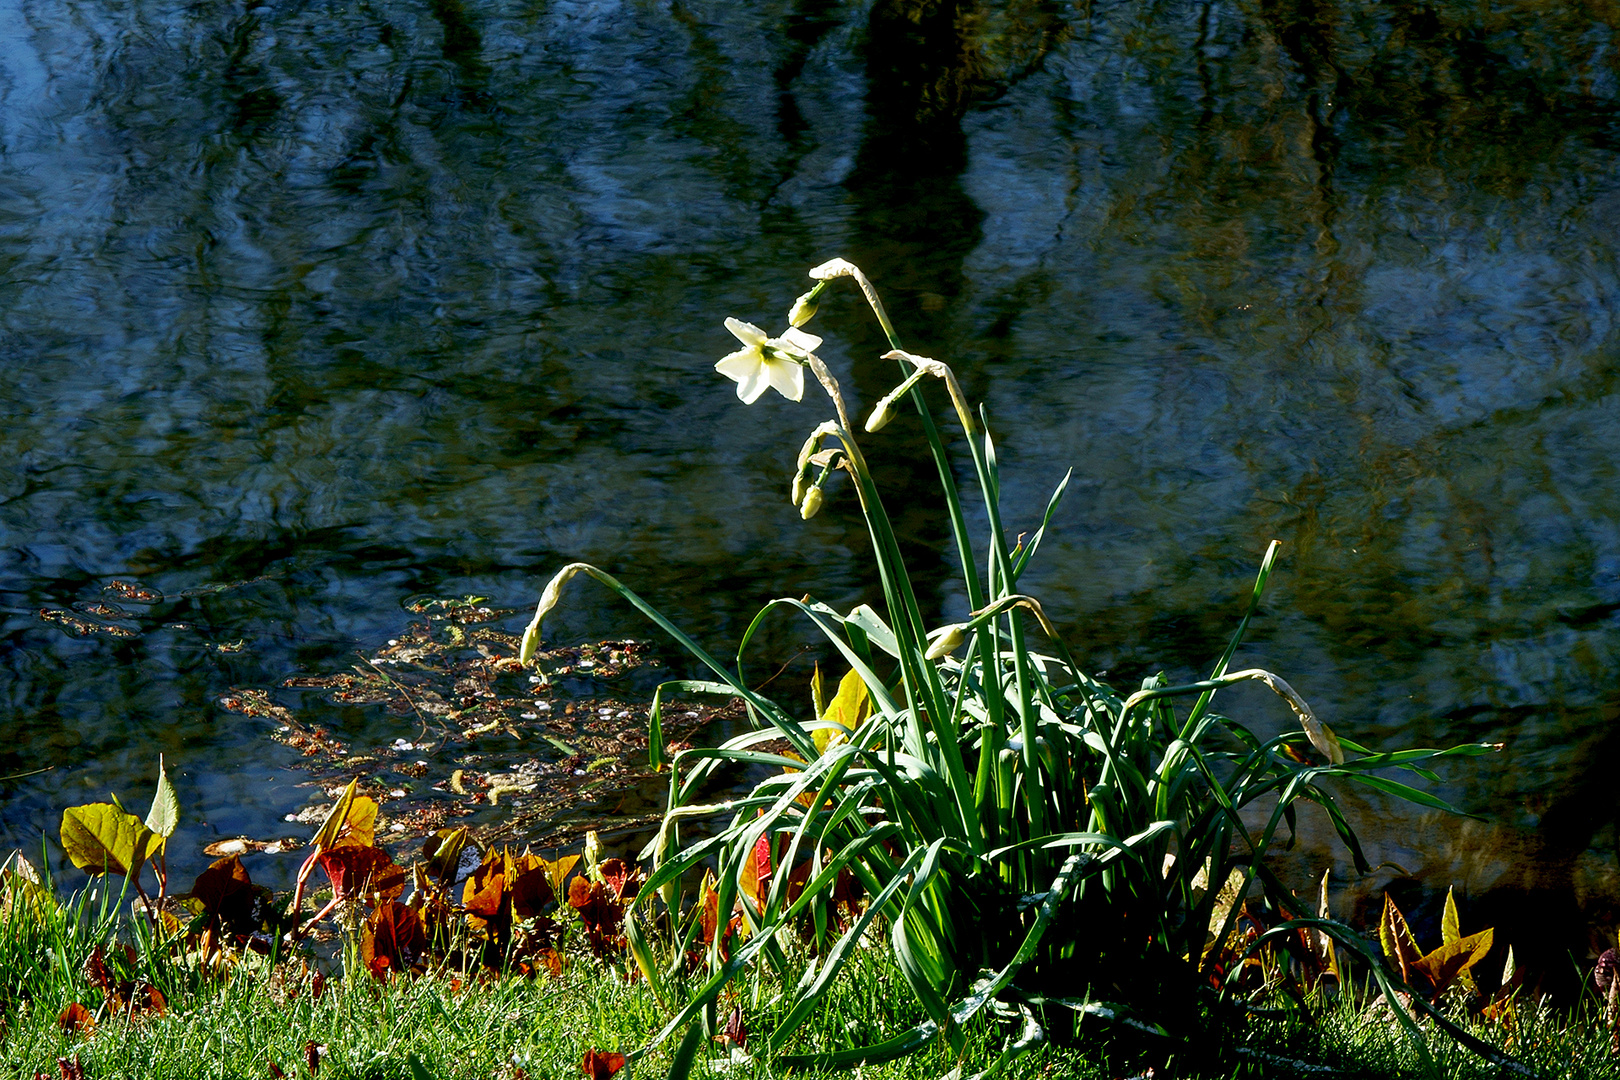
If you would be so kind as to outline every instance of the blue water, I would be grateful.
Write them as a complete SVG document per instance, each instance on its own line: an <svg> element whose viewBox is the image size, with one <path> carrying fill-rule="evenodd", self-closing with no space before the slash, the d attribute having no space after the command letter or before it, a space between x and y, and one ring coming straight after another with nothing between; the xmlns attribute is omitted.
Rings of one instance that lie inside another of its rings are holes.
<svg viewBox="0 0 1620 1080"><path fill-rule="evenodd" d="M669 3L278 2L257 6L2 0L0 41L0 777L0 810L0 846L36 849L64 806L119 790L141 801L160 750L176 774L193 840L172 857L193 870L216 835L275 836L309 796L264 722L224 712L222 694L345 667L399 633L419 596L487 595L514 631L554 567L581 558L614 571L723 654L769 596L811 593L841 606L877 596L860 519L847 490L805 524L785 498L794 452L824 410L774 398L745 409L710 367L731 346L726 315L778 329L811 264L844 254L873 275L909 348L949 361L994 421L1011 529L1032 529L1057 479L1075 470L1055 531L1026 582L1090 666L1125 684L1159 668L1190 676L1218 656L1267 540L1286 544L1275 585L1242 660L1284 674L1338 731L1381 748L1480 739L1506 743L1503 754L1446 769L1439 792L1491 822L1484 835L1373 803L1359 809L1373 845L1413 873L1485 888L1518 875L1597 895L1616 874L1612 773L1620 762L1620 408L1616 28L1575 10L1267 4ZM944 619L965 605L916 430L902 420L869 443L929 607ZM825 358L865 406L893 384L879 335L851 293L816 317ZM654 633L605 594L580 584L547 626L558 642ZM303 715L363 742L408 734L399 718L299 698ZM131 636L77 635L39 612L116 601ZM813 630L782 621L764 636L756 671L793 658ZM1290 722L1279 701L1234 691L1224 706L1265 728ZM161 591L160 603L124 603L104 590L116 578Z"/></svg>

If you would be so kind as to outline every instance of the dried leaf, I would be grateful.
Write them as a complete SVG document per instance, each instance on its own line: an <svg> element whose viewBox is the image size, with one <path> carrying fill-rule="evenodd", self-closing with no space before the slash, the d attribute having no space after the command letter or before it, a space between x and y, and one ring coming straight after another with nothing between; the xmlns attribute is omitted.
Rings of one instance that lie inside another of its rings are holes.
<svg viewBox="0 0 1620 1080"><path fill-rule="evenodd" d="M62 1032L70 1035L81 1032L88 1033L95 1029L95 1021L93 1015L81 1003L75 1002L68 1005L61 1013L58 1018L58 1025Z"/></svg>
<svg viewBox="0 0 1620 1080"><path fill-rule="evenodd" d="M377 896L384 900L396 900L404 890L405 873L382 848L356 846L340 841L339 845L322 851L318 860L331 881L335 900L366 899Z"/></svg>
<svg viewBox="0 0 1620 1080"><path fill-rule="evenodd" d="M623 1054L615 1052L605 1052L594 1049L587 1049L582 1064L582 1071L593 1080L607 1080L624 1067L626 1059Z"/></svg>
<svg viewBox="0 0 1620 1080"><path fill-rule="evenodd" d="M519 920L528 920L543 915L557 903L557 897L551 883L551 875L545 861L538 856L526 855L513 862L516 873L510 888L511 913Z"/></svg>
<svg viewBox="0 0 1620 1080"><path fill-rule="evenodd" d="M1415 962L1412 967L1428 979L1436 993L1444 991L1471 967L1481 961L1490 950L1494 941L1494 930L1489 929L1443 945Z"/></svg>
<svg viewBox="0 0 1620 1080"><path fill-rule="evenodd" d="M698 915L700 922L700 940L705 945L713 944L719 924L719 901L716 878L711 870L706 870L699 891Z"/></svg>
<svg viewBox="0 0 1620 1080"><path fill-rule="evenodd" d="M210 916L217 915L230 898L245 889L251 888L251 880L239 857L233 855L215 861L197 877L190 893L185 896L188 906L195 914Z"/></svg>
<svg viewBox="0 0 1620 1080"><path fill-rule="evenodd" d="M384 901L368 918L362 935L361 954L362 962L375 978L385 982L392 974L412 971L425 954L428 946L426 933L418 916L412 909L395 901Z"/></svg>
<svg viewBox="0 0 1620 1080"><path fill-rule="evenodd" d="M313 1040L307 1040L304 1050L306 1066L311 1076L315 1076L318 1072L322 1048Z"/></svg>
<svg viewBox="0 0 1620 1080"><path fill-rule="evenodd" d="M188 909L231 934L244 935L253 933L262 923L263 906L270 898L269 889L253 885L238 856L232 856L214 861L194 882L191 892L181 898Z"/></svg>
<svg viewBox="0 0 1620 1080"><path fill-rule="evenodd" d="M487 924L500 928L510 921L510 896L506 886L506 868L510 858L503 853L491 852L466 880L463 887L462 906L471 918L482 921L474 928L481 928Z"/></svg>
<svg viewBox="0 0 1620 1080"><path fill-rule="evenodd" d="M116 985L116 981L106 961L102 946L97 944L84 964L83 974L87 982L104 993L111 993Z"/></svg>
<svg viewBox="0 0 1620 1080"><path fill-rule="evenodd" d="M1386 900L1379 924L1380 941L1386 957L1398 965L1403 981L1411 982L1411 969L1422 955L1416 944L1415 939L1403 915L1386 892Z"/></svg>
<svg viewBox="0 0 1620 1080"><path fill-rule="evenodd" d="M723 1031L714 1038L726 1047L747 1048L748 1032L744 1022L742 1005L735 1006L728 1016Z"/></svg>
<svg viewBox="0 0 1620 1080"><path fill-rule="evenodd" d="M768 896L770 875L772 868L770 841L768 836L763 836L756 842L753 852L745 861L738 881L739 891L755 903L756 907L763 910Z"/></svg>
<svg viewBox="0 0 1620 1080"><path fill-rule="evenodd" d="M571 881L568 902L578 913L585 928L587 940L597 956L604 957L624 948L625 940L620 932L624 915L623 904L607 885L601 882L592 882L581 875Z"/></svg>
<svg viewBox="0 0 1620 1080"><path fill-rule="evenodd" d="M269 1071L273 1080L285 1080L286 1075L274 1061L270 1059L267 1063Z"/></svg>
<svg viewBox="0 0 1620 1080"><path fill-rule="evenodd" d="M618 899L627 901L634 898L646 876L637 868L633 868L616 857L602 863L599 868L600 880L609 887Z"/></svg>

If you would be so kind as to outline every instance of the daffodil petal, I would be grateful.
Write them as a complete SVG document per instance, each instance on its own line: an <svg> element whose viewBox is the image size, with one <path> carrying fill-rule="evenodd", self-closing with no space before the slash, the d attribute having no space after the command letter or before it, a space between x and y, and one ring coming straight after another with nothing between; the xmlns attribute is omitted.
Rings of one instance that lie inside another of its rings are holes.
<svg viewBox="0 0 1620 1080"><path fill-rule="evenodd" d="M746 378L739 380L737 388L738 397L746 404L752 404L760 398L770 384L768 366L764 364L760 364L751 371Z"/></svg>
<svg viewBox="0 0 1620 1080"><path fill-rule="evenodd" d="M797 402L802 399L804 384L803 366L789 361L771 360L762 365L763 373L773 387L787 399Z"/></svg>
<svg viewBox="0 0 1620 1080"><path fill-rule="evenodd" d="M755 325L729 317L725 321L725 326L736 338L747 346L756 348L768 340L768 335Z"/></svg>
<svg viewBox="0 0 1620 1080"><path fill-rule="evenodd" d="M735 381L740 381L749 376L758 365L764 361L757 348L749 348L736 351L723 358L714 365L716 371Z"/></svg>
<svg viewBox="0 0 1620 1080"><path fill-rule="evenodd" d="M779 340L785 343L792 348L805 353L813 352L822 342L822 338L793 327L785 330Z"/></svg>
<svg viewBox="0 0 1620 1080"><path fill-rule="evenodd" d="M762 393L767 384L763 371L764 359L756 346L732 353L716 363L715 370L738 383L738 397L751 404Z"/></svg>

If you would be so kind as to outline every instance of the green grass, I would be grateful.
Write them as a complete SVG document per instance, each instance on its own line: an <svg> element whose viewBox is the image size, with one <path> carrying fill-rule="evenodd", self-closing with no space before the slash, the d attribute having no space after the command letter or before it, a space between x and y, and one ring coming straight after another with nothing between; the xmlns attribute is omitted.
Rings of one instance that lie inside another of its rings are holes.
<svg viewBox="0 0 1620 1080"><path fill-rule="evenodd" d="M629 1052L644 1045L672 1014L644 981L581 956L559 978L467 978L433 975L387 983L333 976L317 999L307 967L295 961L274 969L252 956L211 975L149 948L143 925L80 893L67 903L43 909L14 904L0 919L0 1077L58 1076L57 1057L79 1058L88 1077L271 1078L273 1062L289 1077L307 1076L303 1055L310 1040L323 1047L319 1077L471 1080L580 1076L586 1049ZM1406 1035L1389 1014L1343 1001L1302 1009L1282 1003L1269 1015L1205 1017L1214 1038L1159 1065L1155 1076L1227 1078L1338 1075L1380 1078L1438 1076L1468 1080L1500 1077L1503 1072L1442 1037L1429 1040L1437 1071L1427 1072ZM859 948L790 1049L809 1056L884 1040L925 1018L889 949ZM1524 1006L1512 1036L1499 1026L1472 1030L1511 1051L1537 1074L1551 1079L1620 1076L1601 1022L1592 1007L1571 1014ZM983 1016L968 1027L961 1058L942 1039L905 1058L838 1074L813 1066L794 1076L851 1075L872 1079L942 1077L959 1065L967 1077L990 1065L1012 1027ZM107 1016L85 972L86 958L119 942L137 947L137 965L169 998L165 1015ZM1143 1074L1126 1052L1108 1059L1100 1030L1081 1031L1070 1047L1043 1046L1012 1063L1004 1076L1110 1080ZM750 1031L769 1031L787 1012L793 996L766 979L758 995L724 997L720 1016L740 1004ZM763 1060L716 1070L726 1055L719 1043L700 1053L694 1074L753 1078L788 1075ZM56 1019L75 1000L100 1013L92 1034L64 1034ZM674 1040L630 1065L629 1076L656 1077L669 1072Z"/></svg>

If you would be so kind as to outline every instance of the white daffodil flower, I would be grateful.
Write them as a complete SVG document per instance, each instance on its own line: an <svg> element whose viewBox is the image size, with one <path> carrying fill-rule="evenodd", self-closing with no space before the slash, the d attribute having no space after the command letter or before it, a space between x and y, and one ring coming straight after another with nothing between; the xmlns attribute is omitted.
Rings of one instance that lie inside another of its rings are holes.
<svg viewBox="0 0 1620 1080"><path fill-rule="evenodd" d="M768 387L773 387L786 398L796 402L802 399L804 385L803 358L821 344L822 339L793 327L777 338L770 338L755 325L728 317L725 326L745 347L716 362L715 369L738 384L737 395L744 403L753 404Z"/></svg>

